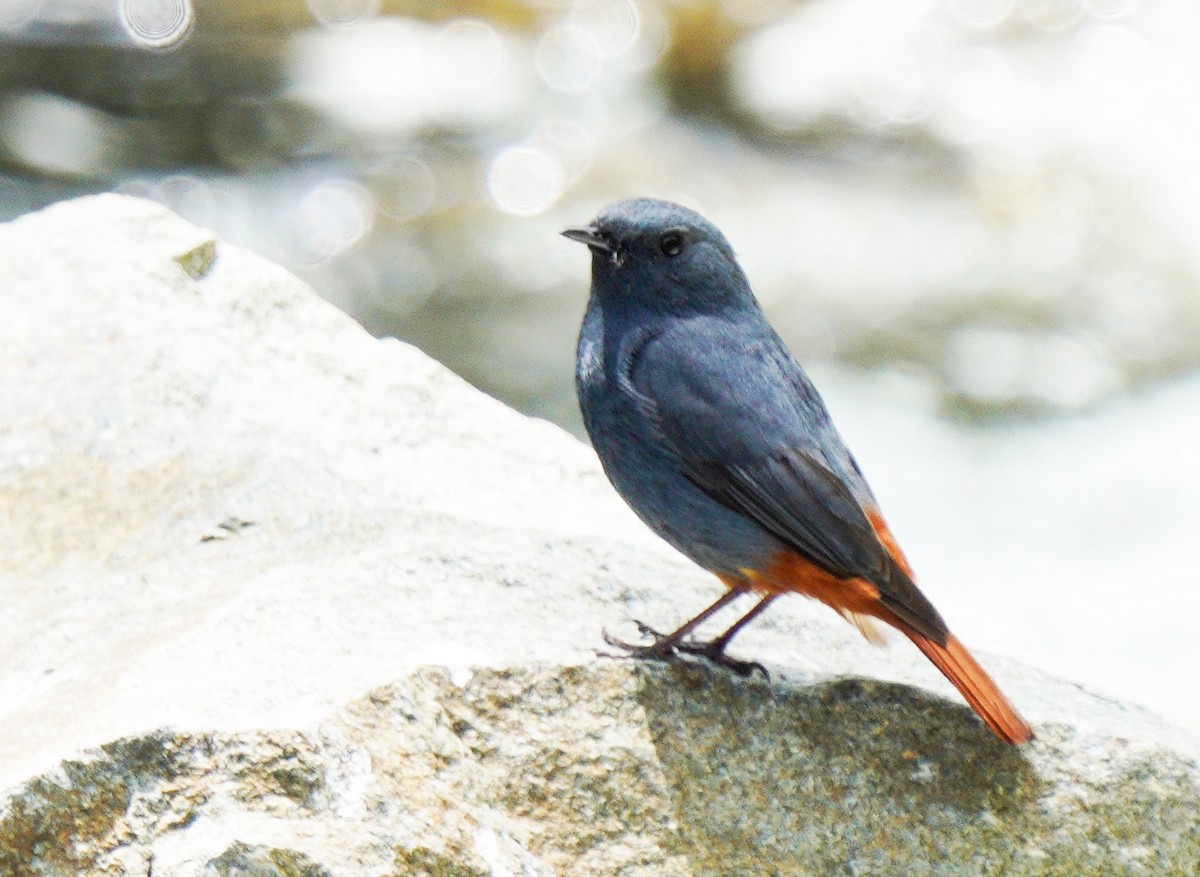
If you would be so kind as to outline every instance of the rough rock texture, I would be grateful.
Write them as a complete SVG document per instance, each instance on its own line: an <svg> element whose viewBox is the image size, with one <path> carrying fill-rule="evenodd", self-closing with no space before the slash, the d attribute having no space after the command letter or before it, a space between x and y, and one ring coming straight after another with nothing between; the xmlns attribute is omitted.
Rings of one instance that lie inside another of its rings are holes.
<svg viewBox="0 0 1200 877"><path fill-rule="evenodd" d="M639 617L667 627L715 596L716 586L646 534L608 489L589 451L555 428L511 413L404 344L376 341L281 270L138 200L107 196L63 204L0 228L0 789L0 875L423 875L1178 874L1200 873L1200 779L1196 740L1141 710L1094 696L992 654L982 657L1039 731L1038 743L1016 750L999 745L912 649L873 650L827 611L787 600L739 640L737 653L766 662L773 681L736 679L698 664L642 665L593 658L601 626Z"/></svg>
<svg viewBox="0 0 1200 877"><path fill-rule="evenodd" d="M691 665L658 670L595 662L586 666L481 670L456 683L445 670L426 669L373 691L311 730L216 733L156 732L107 744L13 790L0 825L0 873L291 875L295 874L572 875L882 874L1194 875L1200 865L1195 766L1174 754L1121 741L1086 744L1058 729L1032 750L1014 750L982 736L976 722L937 699L891 683L844 679L791 687L739 682Z"/></svg>

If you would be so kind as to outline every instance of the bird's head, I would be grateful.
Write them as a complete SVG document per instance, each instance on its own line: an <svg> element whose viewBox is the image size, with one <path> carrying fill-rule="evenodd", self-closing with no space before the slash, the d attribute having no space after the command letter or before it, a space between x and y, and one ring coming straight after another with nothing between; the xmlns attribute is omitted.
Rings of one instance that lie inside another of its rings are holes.
<svg viewBox="0 0 1200 877"><path fill-rule="evenodd" d="M587 245L593 254L593 294L609 305L641 305L651 310L678 313L705 311L753 299L744 275L726 238L713 224L694 211L670 202L651 199L635 199L614 203L603 210L589 226L563 230L564 236Z"/></svg>

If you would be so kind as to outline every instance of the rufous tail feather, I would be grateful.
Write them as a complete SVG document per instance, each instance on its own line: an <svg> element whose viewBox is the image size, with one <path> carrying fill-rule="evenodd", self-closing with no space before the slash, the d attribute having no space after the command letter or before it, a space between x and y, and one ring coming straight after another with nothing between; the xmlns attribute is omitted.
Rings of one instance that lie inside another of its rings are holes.
<svg viewBox="0 0 1200 877"><path fill-rule="evenodd" d="M1034 739L1034 732L1003 694L991 678L966 649L952 634L947 634L945 647L917 632L901 627L903 631L960 692L977 714L998 737L1010 744L1020 744Z"/></svg>

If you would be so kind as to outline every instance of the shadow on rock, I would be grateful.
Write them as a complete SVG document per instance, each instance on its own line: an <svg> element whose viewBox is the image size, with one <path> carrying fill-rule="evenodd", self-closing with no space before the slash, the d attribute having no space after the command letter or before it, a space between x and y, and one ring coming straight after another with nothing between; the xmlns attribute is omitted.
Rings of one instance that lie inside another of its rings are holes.
<svg viewBox="0 0 1200 877"><path fill-rule="evenodd" d="M639 695L673 801L679 849L698 873L875 873L877 869L916 862L1012 862L1036 822L1037 799L1044 788L1022 750L998 742L966 708L906 686L861 679L839 679L804 687L737 680L701 665L681 661L668 667L639 667L642 684Z"/></svg>

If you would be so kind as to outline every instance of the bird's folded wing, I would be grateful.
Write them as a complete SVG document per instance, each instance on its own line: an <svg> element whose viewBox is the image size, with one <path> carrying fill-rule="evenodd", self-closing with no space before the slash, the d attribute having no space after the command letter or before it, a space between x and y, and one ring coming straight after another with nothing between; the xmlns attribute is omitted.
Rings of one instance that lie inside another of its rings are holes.
<svg viewBox="0 0 1200 877"><path fill-rule="evenodd" d="M750 518L789 548L839 578L863 578L879 588L883 602L917 629L937 638L946 630L943 621L878 537L865 507L846 480L861 477L822 409L797 404L792 397L802 376L786 374L787 363L744 347L735 356L721 350L719 343L705 351L692 347L687 356L675 356L670 369L634 370L632 377L646 413L653 418L661 440L673 451L682 473L711 498ZM671 356L669 348L653 342L640 352L644 357ZM828 454L844 455L847 463L837 471L828 463ZM864 482L859 493L870 496Z"/></svg>
<svg viewBox="0 0 1200 877"><path fill-rule="evenodd" d="M883 605L915 630L940 642L946 631L944 620L880 542L866 515L834 473L804 451L791 450L750 463L724 465L693 458L684 463L684 473L710 497L751 518L791 549L839 578L862 578L878 588Z"/></svg>
<svg viewBox="0 0 1200 877"><path fill-rule="evenodd" d="M859 577L874 581L882 576L888 560L864 513L834 473L806 453L795 449L781 450L754 461L722 463L695 454L686 441L675 446L685 475L713 499L747 516L797 552L840 578Z"/></svg>

